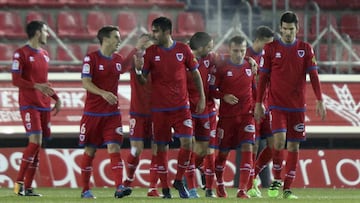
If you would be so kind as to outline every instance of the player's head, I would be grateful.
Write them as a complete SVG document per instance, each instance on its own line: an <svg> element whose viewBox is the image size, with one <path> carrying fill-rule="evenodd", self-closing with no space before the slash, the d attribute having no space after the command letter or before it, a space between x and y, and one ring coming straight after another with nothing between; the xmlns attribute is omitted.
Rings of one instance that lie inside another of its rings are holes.
<svg viewBox="0 0 360 203"><path fill-rule="evenodd" d="M293 12L289 11L287 11L283 13L280 20L280 26L281 40L285 43L291 43L296 39L296 35L298 31L298 19L297 15Z"/></svg>
<svg viewBox="0 0 360 203"><path fill-rule="evenodd" d="M119 48L121 40L119 30L120 29L116 26L109 25L101 28L99 30L97 34L97 37L101 46L104 47L105 47L111 51L109 52L115 52Z"/></svg>
<svg viewBox="0 0 360 203"><path fill-rule="evenodd" d="M152 30L154 41L155 44L162 45L166 43L168 39L172 32L172 23L170 19L165 17L161 17L154 19L152 22Z"/></svg>
<svg viewBox="0 0 360 203"><path fill-rule="evenodd" d="M247 47L247 43L244 37L240 36L235 36L231 38L229 42L229 46L230 58L233 63L237 64L241 64L245 56Z"/></svg>
<svg viewBox="0 0 360 203"><path fill-rule="evenodd" d="M49 36L48 32L48 28L45 22L36 20L28 23L26 27L26 32L29 40L36 40L41 44L46 44L47 42L47 37Z"/></svg>
<svg viewBox="0 0 360 203"><path fill-rule="evenodd" d="M255 32L255 39L253 44L253 48L255 45L260 50L262 50L266 43L272 42L274 38L274 32L270 27L266 26L258 26Z"/></svg>
<svg viewBox="0 0 360 203"><path fill-rule="evenodd" d="M196 55L198 55L202 57L205 56L212 50L213 46L213 42L212 38L208 33L204 32L196 32L190 39L189 44L190 48L195 52L196 52Z"/></svg>

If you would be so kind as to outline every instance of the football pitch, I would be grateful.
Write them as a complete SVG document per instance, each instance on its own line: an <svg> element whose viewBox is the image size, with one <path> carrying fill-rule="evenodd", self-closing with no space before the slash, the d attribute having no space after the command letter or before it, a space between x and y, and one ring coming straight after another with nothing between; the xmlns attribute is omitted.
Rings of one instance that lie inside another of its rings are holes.
<svg viewBox="0 0 360 203"><path fill-rule="evenodd" d="M113 197L114 189L110 188L94 188L93 192L97 199L81 199L80 196L81 189L57 188L39 188L35 191L44 195L41 197L26 197L16 196L11 189L5 188L0 188L0 203L29 203L33 202L40 203L88 203L92 202L99 203L121 202L132 203L146 203L169 202L175 203L186 202L212 203L243 202L275 203L284 202L309 203L333 203L356 202L360 202L360 190L356 189L293 189L294 194L300 197L296 200L277 199L266 197L266 190L262 190L263 196L262 198L254 198L246 200L236 198L236 189L232 188L227 188L228 198L204 198L204 191L200 189L198 191L201 197L197 199L180 199L176 190L171 188L173 199L150 198L146 197L147 189L135 188L130 196L125 197L121 199L116 199Z"/></svg>

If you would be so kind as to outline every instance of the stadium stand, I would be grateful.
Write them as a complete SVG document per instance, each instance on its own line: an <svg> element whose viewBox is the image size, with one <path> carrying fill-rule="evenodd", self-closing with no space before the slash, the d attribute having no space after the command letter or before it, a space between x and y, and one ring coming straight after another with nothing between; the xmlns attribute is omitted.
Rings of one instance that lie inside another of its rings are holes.
<svg viewBox="0 0 360 203"><path fill-rule="evenodd" d="M157 11L150 11L147 16L147 18L146 27L149 32L151 32L151 24L153 20L157 18L162 16L166 17L170 19L174 22L174 17L170 14L172 13L169 13L161 11L155 10Z"/></svg>
<svg viewBox="0 0 360 203"><path fill-rule="evenodd" d="M135 48L133 45L128 44L126 45L120 49L118 53L123 57L127 57L131 51Z"/></svg>
<svg viewBox="0 0 360 203"><path fill-rule="evenodd" d="M341 33L346 34L347 34L354 40L360 40L360 14L345 14L341 16L340 23L340 29Z"/></svg>
<svg viewBox="0 0 360 203"><path fill-rule="evenodd" d="M83 18L80 12L72 11L60 11L57 17L57 23L58 27L57 28L57 33L60 38L82 39L88 37L88 34L84 25L85 25L83 19Z"/></svg>
<svg viewBox="0 0 360 203"><path fill-rule="evenodd" d="M21 17L18 12L12 11L0 11L0 36L7 38L14 39L22 39L26 38L26 36L24 32L24 29Z"/></svg>
<svg viewBox="0 0 360 203"><path fill-rule="evenodd" d="M82 61L84 54L80 45L78 44L67 44L67 50L63 49L63 47L59 46L56 47L56 54L55 59L59 61L65 61L70 62L68 61L73 61L69 54L69 51L75 56L77 60ZM80 70L81 66L75 65L60 65L58 66L57 66L60 72L62 71L65 72L80 72Z"/></svg>
<svg viewBox="0 0 360 203"><path fill-rule="evenodd" d="M180 12L177 17L177 32L173 35L180 38L186 38L190 37L193 33L200 31L205 31L205 22L203 17L201 13L199 12Z"/></svg>
<svg viewBox="0 0 360 203"><path fill-rule="evenodd" d="M116 22L119 27L120 31L120 34L122 38L126 38L133 30L137 28L138 24L138 18L136 13L135 12L127 11L122 11L117 14L117 18Z"/></svg>
<svg viewBox="0 0 360 203"><path fill-rule="evenodd" d="M26 20L26 24L27 23L34 20L40 20L46 22L48 26L54 30L55 29L55 25L54 21L52 17L49 13L34 11L29 11L28 13L27 11L25 22Z"/></svg>
<svg viewBox="0 0 360 203"><path fill-rule="evenodd" d="M98 31L102 26L107 25L112 25L113 23L112 17L110 13L103 12L99 11L89 11L87 14L86 23L87 21L86 25L87 31L90 36L96 36Z"/></svg>
<svg viewBox="0 0 360 203"><path fill-rule="evenodd" d="M8 44L0 43L0 61L7 61L12 60L12 58L13 54L17 47L17 46L12 44ZM0 72L9 72L11 70L10 65L0 65Z"/></svg>

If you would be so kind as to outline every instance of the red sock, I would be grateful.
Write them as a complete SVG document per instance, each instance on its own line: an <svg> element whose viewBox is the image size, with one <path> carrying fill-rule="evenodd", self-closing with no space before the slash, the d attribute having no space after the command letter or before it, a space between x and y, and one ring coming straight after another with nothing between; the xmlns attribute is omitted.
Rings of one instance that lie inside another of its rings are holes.
<svg viewBox="0 0 360 203"><path fill-rule="evenodd" d="M225 167L226 162L228 154L228 152L222 153L224 152L219 152L215 160L215 172L216 178L218 183L223 183L223 174Z"/></svg>
<svg viewBox="0 0 360 203"><path fill-rule="evenodd" d="M260 153L256 160L255 165L255 172L254 176L256 177L268 164L272 158L272 149L268 147L265 147Z"/></svg>
<svg viewBox="0 0 360 203"><path fill-rule="evenodd" d="M299 152L292 152L288 151L287 159L285 169L286 173L284 183L284 190L289 189L290 189L290 187L295 178L296 170L297 165L299 157Z"/></svg>
<svg viewBox="0 0 360 203"><path fill-rule="evenodd" d="M167 167L168 162L167 151L158 151L157 154L157 166L158 166L157 170L159 178L161 182L162 187L163 189L168 188L169 188L168 179L168 165Z"/></svg>
<svg viewBox="0 0 360 203"><path fill-rule="evenodd" d="M253 164L252 161L252 152L247 151L243 151L242 153L241 151L241 160L239 168L240 172L239 174L240 176L239 181L239 185L238 189L241 190L247 191L247 185L249 181L250 172L251 172Z"/></svg>
<svg viewBox="0 0 360 203"><path fill-rule="evenodd" d="M185 176L188 189L192 189L195 188L195 157L196 156L195 153L192 152L191 154L190 163L185 172Z"/></svg>
<svg viewBox="0 0 360 203"><path fill-rule="evenodd" d="M33 162L35 155L39 150L40 149L40 145L30 142L29 143L25 150L24 150L22 159L20 167L16 180L18 182L23 182L24 180L25 174L28 169L30 163L31 164Z"/></svg>
<svg viewBox="0 0 360 203"><path fill-rule="evenodd" d="M136 157L131 154L129 154L127 160L127 178L131 180L134 179L134 174L138 165L139 161L139 157L138 156Z"/></svg>
<svg viewBox="0 0 360 203"><path fill-rule="evenodd" d="M33 162L31 163L26 171L25 175L24 188L26 189L31 188L34 177L39 164L39 160L38 155L39 157L39 151L35 154Z"/></svg>
<svg viewBox="0 0 360 203"><path fill-rule="evenodd" d="M251 189L253 185L253 181L255 177L254 174L254 162L253 160L255 160L256 154L254 153L250 153L252 154L252 163L250 172L249 177L249 179L247 185L247 190Z"/></svg>
<svg viewBox="0 0 360 203"><path fill-rule="evenodd" d="M115 187L118 188L121 184L122 186L123 172L123 165L121 157L120 152L114 152L116 153L111 153L109 154L110 158L111 167L113 175L113 176L115 183Z"/></svg>
<svg viewBox="0 0 360 203"><path fill-rule="evenodd" d="M206 182L206 186L205 184L206 189L212 189L212 187L214 179L214 171L215 165L214 154L215 153L206 155L204 162L205 174Z"/></svg>
<svg viewBox="0 0 360 203"><path fill-rule="evenodd" d="M89 156L87 153L84 153L82 158L81 165L81 178L83 186L83 188L82 192L84 192L90 189L90 179L92 172L92 162L94 158L94 157Z"/></svg>
<svg viewBox="0 0 360 203"><path fill-rule="evenodd" d="M275 150L274 148L273 155L273 167L272 172L273 170L274 179L279 180L281 180L281 173L283 165L284 157L284 150Z"/></svg>
<svg viewBox="0 0 360 203"><path fill-rule="evenodd" d="M180 148L178 155L177 172L175 176L175 180L179 180L181 181L184 175L185 171L189 164L190 157L191 151L183 148Z"/></svg>
<svg viewBox="0 0 360 203"><path fill-rule="evenodd" d="M151 163L150 167L149 171L150 169L150 188L157 188L158 175L157 172L156 155L152 155Z"/></svg>

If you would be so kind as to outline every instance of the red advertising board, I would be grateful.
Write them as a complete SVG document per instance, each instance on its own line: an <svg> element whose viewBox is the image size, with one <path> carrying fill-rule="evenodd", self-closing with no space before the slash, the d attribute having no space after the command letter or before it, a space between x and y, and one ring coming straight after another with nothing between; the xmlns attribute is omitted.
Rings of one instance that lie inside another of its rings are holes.
<svg viewBox="0 0 360 203"><path fill-rule="evenodd" d="M295 181L292 186L299 188L308 187L347 188L360 188L360 150L301 150ZM34 186L41 187L67 187L76 188L81 187L80 176L80 160L84 150L76 149L47 149L41 151L39 171L36 175ZM13 181L19 169L23 149L19 148L3 148L0 153L0 187L13 187ZM111 187L113 184L110 163L107 153L105 149L99 149L93 164L93 179L91 179L92 185L98 187ZM151 158L151 150L145 150L140 161L133 186L138 187L148 187L149 183L149 169ZM229 187L233 186L235 170L239 168L235 166L235 152L231 151L224 174L225 185ZM170 150L168 166L169 166L169 180L173 180L176 172L177 156L177 150ZM121 151L123 160L127 157L129 150L125 149ZM199 173L197 177L199 185L201 183ZM124 177L126 177L126 173L124 169Z"/></svg>

